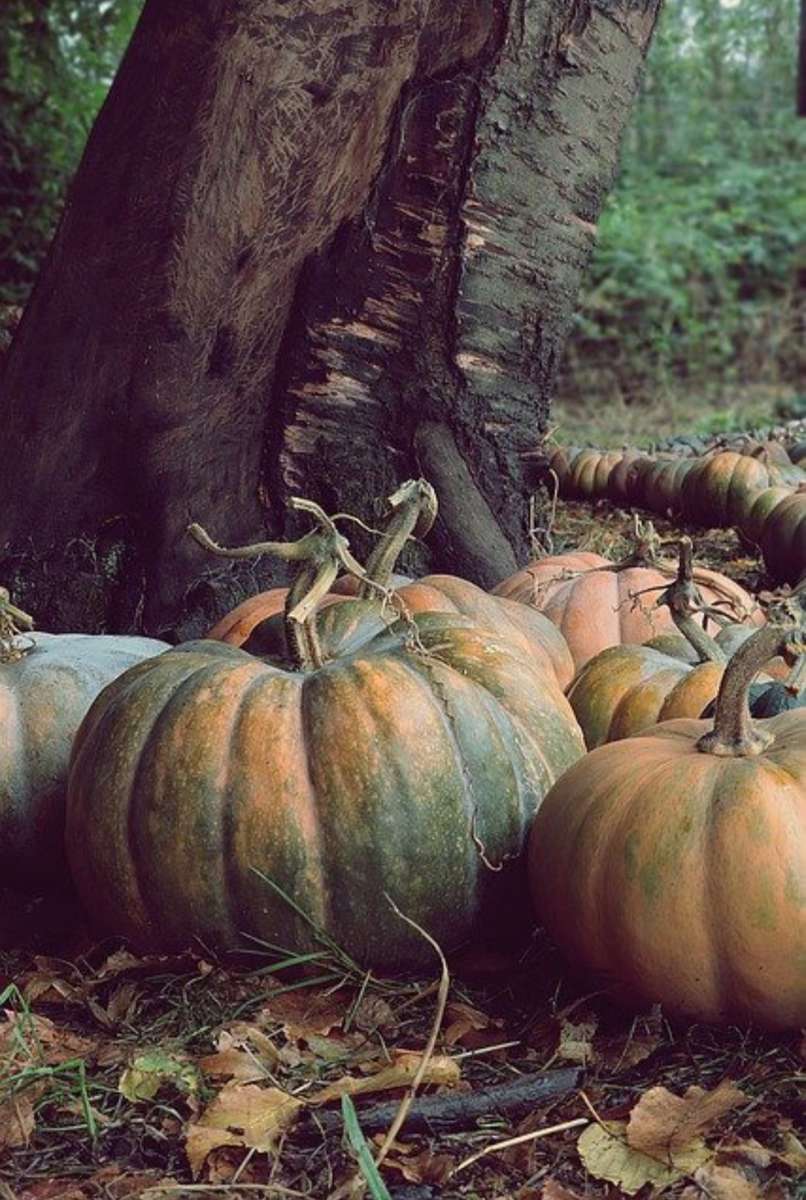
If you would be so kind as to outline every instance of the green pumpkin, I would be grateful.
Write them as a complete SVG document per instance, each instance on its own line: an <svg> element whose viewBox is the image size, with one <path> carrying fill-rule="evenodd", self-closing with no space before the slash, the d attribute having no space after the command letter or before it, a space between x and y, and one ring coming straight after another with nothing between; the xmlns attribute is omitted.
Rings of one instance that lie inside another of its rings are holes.
<svg viewBox="0 0 806 1200"><path fill-rule="evenodd" d="M299 952L319 948L317 935L298 909L361 964L385 968L433 961L433 950L391 908L384 894L449 950L485 926L489 931L512 922L514 897L525 912L525 877L520 855L532 818L549 786L585 752L579 728L550 668L529 661L511 644L458 615L423 614L318 667L299 671L279 667L232 646L210 641L190 642L127 672L100 695L76 736L68 799L67 848L78 890L101 932L126 936L145 950L170 950L198 940L222 952L243 946L246 936Z"/></svg>

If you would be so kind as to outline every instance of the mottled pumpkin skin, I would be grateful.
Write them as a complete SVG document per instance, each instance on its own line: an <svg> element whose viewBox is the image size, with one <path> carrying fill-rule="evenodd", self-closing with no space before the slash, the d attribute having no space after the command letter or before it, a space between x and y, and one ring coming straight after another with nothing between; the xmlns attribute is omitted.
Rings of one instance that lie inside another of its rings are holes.
<svg viewBox="0 0 806 1200"><path fill-rule="evenodd" d="M468 617L480 627L510 639L525 653L551 664L563 691L574 676L574 663L564 638L551 621L541 614L505 599L495 597L470 582L455 576L434 574L415 581L393 575L392 586L405 610L413 614L431 612L460 614ZM343 576L321 605L318 624L325 653L332 656L347 644L353 649L386 628L400 614L400 607L388 604L382 609L375 600L357 601L354 596L359 583L353 576ZM255 653L282 656L287 654L283 613L286 589L275 589L245 602L207 635ZM347 612L325 614L325 609L349 599L350 603Z"/></svg>
<svg viewBox="0 0 806 1200"><path fill-rule="evenodd" d="M34 645L21 659L0 664L0 873L4 882L31 891L66 888L68 881L64 850L64 811L69 757L74 736L89 707L103 687L134 664L168 649L168 644L149 638L36 633L24 637L21 642Z"/></svg>
<svg viewBox="0 0 806 1200"><path fill-rule="evenodd" d="M572 963L610 978L620 999L635 1006L659 1001L667 1010L710 1021L749 1020L774 1029L799 1028L806 1018L806 709L801 709L758 723L776 736L771 748L756 758L722 758L697 751L696 741L713 726L705 721L670 721L626 741L600 747L571 769L545 798L531 831L529 854L532 891L539 918Z"/></svg>
<svg viewBox="0 0 806 1200"><path fill-rule="evenodd" d="M679 659L690 664L696 664L699 660L697 652L686 637L678 633L660 635L649 640L645 645L673 658ZM738 648L753 635L756 627L751 625L736 625L732 624L724 627L718 632L714 640L727 658L731 658ZM789 677L791 667L779 655L764 665L764 674L776 680L783 680ZM702 714L681 714L674 715L704 715Z"/></svg>
<svg viewBox="0 0 806 1200"><path fill-rule="evenodd" d="M660 721L683 717L699 717L708 703L716 697L725 665L712 662L691 664L646 646L625 645L607 649L589 661L575 679L568 692L568 697L589 748L633 736Z"/></svg>
<svg viewBox="0 0 806 1200"><path fill-rule="evenodd" d="M449 950L483 926L512 921L513 892L528 910L522 848L533 815L549 785L584 752L581 733L551 671L528 662L513 647L461 618L429 614L417 620L418 649L408 649L411 628L386 632L355 652L307 673L283 670L224 643L190 642L128 672L98 698L76 738L68 802L67 847L79 894L102 931L125 935L140 947L158 950L185 946L196 937L222 951L244 945L243 934L295 950L311 950L319 945L311 928L256 871L272 879L314 922L358 961L383 969L433 961L433 950L388 907L384 892ZM508 863L500 872L489 870L488 863Z"/></svg>
<svg viewBox="0 0 806 1200"><path fill-rule="evenodd" d="M677 631L667 608L651 608L660 592L674 577L674 567L665 573L654 568L638 567L617 570L600 569L614 566L607 559L592 553L581 552L549 557L536 561L496 586L493 593L536 607L560 629L571 652L577 672L595 655L612 646L624 644L642 644L657 634ZM763 614L747 592L724 575L696 567L693 576L707 603L712 605L730 598L753 624L763 623ZM656 592L642 597L643 606L634 606L629 596L646 588L657 588Z"/></svg>

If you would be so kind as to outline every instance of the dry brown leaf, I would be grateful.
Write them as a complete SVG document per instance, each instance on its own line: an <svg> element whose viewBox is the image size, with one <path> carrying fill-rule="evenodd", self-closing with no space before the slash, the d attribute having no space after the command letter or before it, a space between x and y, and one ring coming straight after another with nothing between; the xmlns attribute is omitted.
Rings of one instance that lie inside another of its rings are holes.
<svg viewBox="0 0 806 1200"><path fill-rule="evenodd" d="M265 1032L258 1027L244 1022L238 1022L219 1033L217 1040L217 1053L209 1055L199 1060L199 1065L206 1075L222 1078L231 1078L242 1083L264 1081L277 1065L279 1060L277 1048Z"/></svg>
<svg viewBox="0 0 806 1200"><path fill-rule="evenodd" d="M398 1051L393 1054L393 1063L370 1075L360 1078L345 1076L312 1095L306 1096L309 1104L321 1104L338 1098L344 1094L366 1094L410 1086L421 1064L423 1055L418 1052ZM420 1085L455 1085L461 1080L460 1064L450 1057L434 1055L428 1063Z"/></svg>
<svg viewBox="0 0 806 1200"><path fill-rule="evenodd" d="M87 1057L97 1048L97 1042L56 1025L50 1019L34 1013L8 1011L0 1028L0 1058L8 1058L18 1063L23 1062L45 1065L56 1065L77 1058Z"/></svg>
<svg viewBox="0 0 806 1200"><path fill-rule="evenodd" d="M34 1105L45 1089L45 1081L38 1081L11 1095L0 1103L0 1150L27 1146L35 1127Z"/></svg>
<svg viewBox="0 0 806 1200"><path fill-rule="evenodd" d="M782 1134L783 1152L778 1152L776 1156L796 1171L806 1171L806 1148L797 1136L790 1130Z"/></svg>
<svg viewBox="0 0 806 1200"><path fill-rule="evenodd" d="M394 1013L389 1003L382 997L369 994L365 994L353 1011L351 1026L358 1030L366 1033L377 1030L387 1033L394 1031L396 1024Z"/></svg>
<svg viewBox="0 0 806 1200"><path fill-rule="evenodd" d="M577 1193L570 1190L555 1180L549 1179L543 1184L541 1192L541 1200L581 1200Z"/></svg>
<svg viewBox="0 0 806 1200"><path fill-rule="evenodd" d="M61 1178L53 1178L36 1180L22 1190L15 1193L16 1200L87 1200L87 1193L81 1188L75 1185L74 1180Z"/></svg>
<svg viewBox="0 0 806 1200"><path fill-rule="evenodd" d="M211 1103L196 1123L189 1125L186 1138L186 1153L194 1178L198 1178L208 1154L219 1146L238 1146L264 1153L271 1153L285 1130L293 1124L302 1102L277 1088L262 1088L252 1084L232 1084L226 1086Z"/></svg>
<svg viewBox="0 0 806 1200"><path fill-rule="evenodd" d="M54 974L38 971L27 976L23 991L25 998L29 1004L84 1004L84 991L63 978L58 974Z"/></svg>
<svg viewBox="0 0 806 1200"><path fill-rule="evenodd" d="M685 1188L681 1196L681 1200L755 1200L762 1200L762 1193L757 1185L732 1167L708 1164L694 1171L695 1184Z"/></svg>
<svg viewBox="0 0 806 1200"><path fill-rule="evenodd" d="M712 1124L733 1108L745 1102L747 1097L729 1081L724 1081L709 1093L698 1087L689 1087L683 1097L676 1096L664 1087L654 1087L645 1092L630 1114L627 1130L627 1140L630 1147L665 1163L672 1161Z"/></svg>
<svg viewBox="0 0 806 1200"><path fill-rule="evenodd" d="M648 1183L657 1188L663 1188L692 1173L710 1159L711 1155L704 1143L700 1140L675 1153L674 1164L664 1163L631 1147L626 1141L627 1126L624 1122L607 1122L607 1129L594 1122L584 1129L577 1142L577 1150L588 1172L595 1177L614 1183L627 1195L633 1195Z"/></svg>
<svg viewBox="0 0 806 1200"><path fill-rule="evenodd" d="M407 1181L416 1184L428 1184L440 1187L446 1182L456 1164L457 1160L454 1156L442 1153L435 1153L427 1149L401 1159L386 1158L383 1167L397 1169Z"/></svg>
<svg viewBox="0 0 806 1200"><path fill-rule="evenodd" d="M753 1165L763 1169L769 1166L773 1158L773 1153L754 1138L750 1138L740 1142L726 1143L722 1142L719 1147L720 1157L729 1156L743 1158Z"/></svg>
<svg viewBox="0 0 806 1200"><path fill-rule="evenodd" d="M556 1052L558 1059L577 1063L583 1066L591 1064L597 1057L593 1044L593 1040L599 1023L594 1017L587 1021L583 1021L575 1024L567 1020L563 1021L560 1030L559 1043Z"/></svg>
<svg viewBox="0 0 806 1200"><path fill-rule="evenodd" d="M252 1083L266 1080L268 1076L265 1066L253 1055L245 1051L232 1047L198 1059L198 1065L208 1077L222 1079L232 1079L240 1083Z"/></svg>
<svg viewBox="0 0 806 1200"><path fill-rule="evenodd" d="M285 1035L289 1040L301 1039L312 1034L326 1035L333 1029L340 1026L348 1010L348 999L344 996L324 995L320 992L285 992L275 997L270 997L261 1013L262 1024L269 1022L282 1024Z"/></svg>
<svg viewBox="0 0 806 1200"><path fill-rule="evenodd" d="M462 1002L452 1001L446 1007L444 1024L445 1028L442 1040L449 1046L464 1042L466 1035L471 1032L475 1032L487 1029L490 1024L490 1018L484 1013L470 1005Z"/></svg>

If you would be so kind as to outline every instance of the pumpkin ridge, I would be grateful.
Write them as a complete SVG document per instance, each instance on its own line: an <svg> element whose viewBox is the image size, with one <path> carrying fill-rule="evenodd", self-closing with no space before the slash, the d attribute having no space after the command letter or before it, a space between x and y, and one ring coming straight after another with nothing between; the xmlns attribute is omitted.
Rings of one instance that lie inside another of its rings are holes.
<svg viewBox="0 0 806 1200"><path fill-rule="evenodd" d="M211 662L206 658L193 666L179 683L174 683L166 703L162 705L140 748L129 794L134 797L148 793L143 782L154 771L155 747L193 705L194 693L207 682L212 688L218 676L227 679L226 668L234 649L227 646L228 653L221 662ZM174 943L172 918L176 910L165 902L165 893L159 882L146 877L146 869L151 861L154 835L149 829L151 811L149 806L136 803L129 804L127 827L129 844L132 848L131 859L142 899L143 909L150 927L165 930L169 941ZM244 666L262 666L272 674L276 669L244 654ZM161 862L159 868L161 876L170 878L172 863ZM180 803L172 815L178 829L183 807ZM219 813L216 822L220 836L224 813ZM205 872L205 878L209 880L205 864L199 863L197 869ZM250 685L265 679L261 672ZM237 928L231 920L227 921L230 931ZM218 888L217 895L225 894L226 888ZM235 648L234 654L243 654Z"/></svg>

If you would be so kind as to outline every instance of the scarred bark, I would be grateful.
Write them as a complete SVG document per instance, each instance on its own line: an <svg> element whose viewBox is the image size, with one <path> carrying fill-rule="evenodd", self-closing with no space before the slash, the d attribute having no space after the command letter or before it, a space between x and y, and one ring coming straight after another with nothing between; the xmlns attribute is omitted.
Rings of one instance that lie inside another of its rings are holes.
<svg viewBox="0 0 806 1200"><path fill-rule="evenodd" d="M7 361L0 399L6 455L0 482L0 569L18 583L18 598L62 627L195 632L239 590L238 580L218 574L200 588L211 566L184 531L189 519L199 520L225 544L299 532L284 505L293 493L374 518L371 500L421 470L434 480L444 514L422 560L491 585L525 553L526 501L520 458L545 428L556 367L660 0L403 0L392 7L382 1L149 0L118 77L93 131L52 250ZM272 579L267 567L256 569L251 583ZM81 575L65 600L65 575Z"/></svg>

